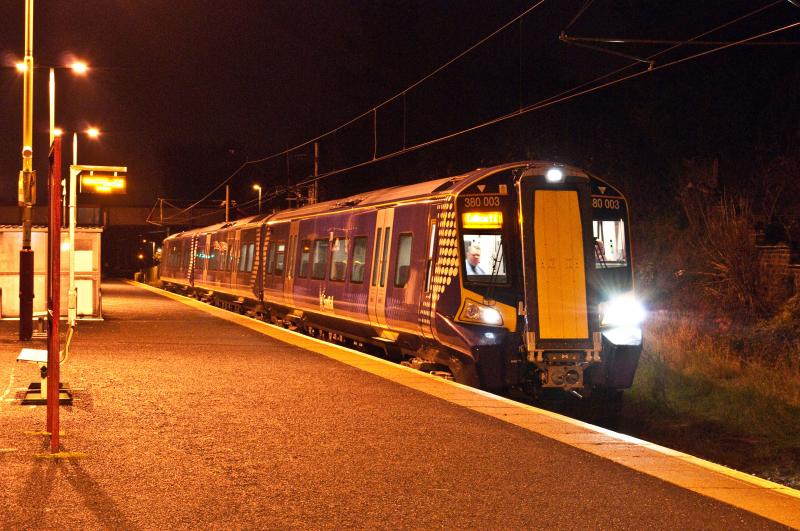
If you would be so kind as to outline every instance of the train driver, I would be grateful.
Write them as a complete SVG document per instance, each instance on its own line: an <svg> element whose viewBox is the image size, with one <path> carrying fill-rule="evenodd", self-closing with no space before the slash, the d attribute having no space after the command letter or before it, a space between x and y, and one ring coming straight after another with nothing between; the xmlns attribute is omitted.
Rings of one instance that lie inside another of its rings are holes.
<svg viewBox="0 0 800 531"><path fill-rule="evenodd" d="M480 264L481 249L479 244L475 242L469 244L467 251L466 266L467 275L486 275L485 271L481 268Z"/></svg>

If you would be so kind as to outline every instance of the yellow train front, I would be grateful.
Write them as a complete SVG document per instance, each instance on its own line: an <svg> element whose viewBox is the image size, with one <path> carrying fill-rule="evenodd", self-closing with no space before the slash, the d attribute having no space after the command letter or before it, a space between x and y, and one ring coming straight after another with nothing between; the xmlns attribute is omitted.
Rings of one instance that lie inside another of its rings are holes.
<svg viewBox="0 0 800 531"><path fill-rule="evenodd" d="M473 377L481 387L495 390L519 385L533 391L543 388L615 391L631 387L641 351L643 308L634 298L627 205L623 195L604 182L575 168L534 162L526 166L492 172L463 188L456 196L453 217L457 234L453 241L458 251L459 294L448 285L433 302L440 321L453 314L455 322L474 325L470 339L458 346L458 337L437 338L455 350L472 342L471 353L461 361L476 361ZM448 276L447 238L443 239L445 250L438 272ZM449 223L445 208L444 224Z"/></svg>
<svg viewBox="0 0 800 531"><path fill-rule="evenodd" d="M423 298L423 319L430 319L432 332L437 342L447 347L449 359L444 361L456 374L457 380L494 391L519 386L534 394L544 388L557 388L582 394L589 392L615 393L631 386L641 351L644 310L634 297L627 204L622 194L608 184L576 168L543 163L531 163L524 166L494 168L465 181L450 202L439 206L438 224L441 228L431 296Z"/></svg>
<svg viewBox="0 0 800 531"><path fill-rule="evenodd" d="M614 393L631 385L641 351L643 310L634 299L627 203L616 189L579 169L540 162L516 162L418 184L371 191L350 197L174 234L165 241L161 277L165 287L189 293L220 306L252 314L280 325L385 356L421 370L450 373L456 381L495 392L519 387L532 394L549 387L580 393L600 390Z"/></svg>

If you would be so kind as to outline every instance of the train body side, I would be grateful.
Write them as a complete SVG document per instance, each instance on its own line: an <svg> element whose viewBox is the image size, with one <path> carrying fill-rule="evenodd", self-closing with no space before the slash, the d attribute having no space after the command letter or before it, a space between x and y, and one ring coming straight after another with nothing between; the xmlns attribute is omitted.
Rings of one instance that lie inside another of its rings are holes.
<svg viewBox="0 0 800 531"><path fill-rule="evenodd" d="M376 191L364 195L197 230L167 238L161 279L169 285L242 311L249 310L273 322L339 341L374 348L394 359L416 360L415 365L448 369L459 382L494 390L518 386L572 389L605 388L615 390L630 387L641 350L641 328L607 322L605 310L616 297L632 293L633 283L627 205L622 194L606 183L577 169L564 167L565 181L549 183L544 175L549 163L514 163L418 185ZM482 244L493 260L483 261L484 274L471 277L466 261L469 246Z"/></svg>

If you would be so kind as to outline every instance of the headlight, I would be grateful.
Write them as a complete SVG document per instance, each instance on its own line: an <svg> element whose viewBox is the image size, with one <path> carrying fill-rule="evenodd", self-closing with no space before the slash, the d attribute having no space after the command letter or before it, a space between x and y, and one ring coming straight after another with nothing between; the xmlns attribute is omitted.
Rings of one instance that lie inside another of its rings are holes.
<svg viewBox="0 0 800 531"><path fill-rule="evenodd" d="M646 311L643 306L632 294L628 293L615 297L608 301L599 305L600 320L602 326L636 326L642 323L646 316Z"/></svg>
<svg viewBox="0 0 800 531"><path fill-rule="evenodd" d="M459 316L459 320L464 321L490 325L497 326L503 325L503 320L499 311L495 308L477 303L469 299L466 299L464 306Z"/></svg>

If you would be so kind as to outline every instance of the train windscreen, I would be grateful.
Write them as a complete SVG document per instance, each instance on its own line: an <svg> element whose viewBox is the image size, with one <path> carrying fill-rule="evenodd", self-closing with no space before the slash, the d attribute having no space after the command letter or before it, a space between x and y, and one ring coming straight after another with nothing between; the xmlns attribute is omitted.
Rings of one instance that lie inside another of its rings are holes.
<svg viewBox="0 0 800 531"><path fill-rule="evenodd" d="M507 283L506 265L504 255L502 237L501 233L463 233L464 266L467 280L480 282Z"/></svg>
<svg viewBox="0 0 800 531"><path fill-rule="evenodd" d="M593 220L593 231L596 267L602 269L607 268L626 267L628 264L628 255L626 247L625 227L625 223L623 219L615 219L611 220Z"/></svg>

